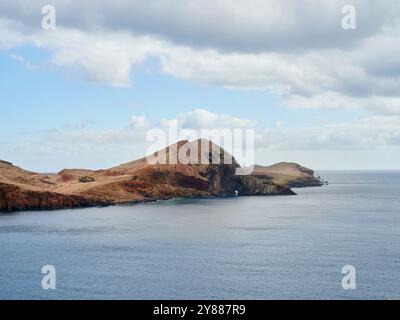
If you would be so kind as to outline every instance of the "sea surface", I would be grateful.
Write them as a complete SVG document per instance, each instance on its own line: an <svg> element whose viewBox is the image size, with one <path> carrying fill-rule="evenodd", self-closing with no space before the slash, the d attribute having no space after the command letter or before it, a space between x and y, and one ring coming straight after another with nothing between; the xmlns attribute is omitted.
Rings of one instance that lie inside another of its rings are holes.
<svg viewBox="0 0 400 320"><path fill-rule="evenodd" d="M298 196L241 197L174 200L151 203L100 208L26 212L0 215L0 299L298 299L400 299L400 172L343 172L326 171L317 173L330 182L328 186L296 189ZM44 265L53 265L56 270L56 290L44 290L41 284L43 275L40 271ZM356 290L342 289L342 268L346 265L354 266L356 273Z"/></svg>

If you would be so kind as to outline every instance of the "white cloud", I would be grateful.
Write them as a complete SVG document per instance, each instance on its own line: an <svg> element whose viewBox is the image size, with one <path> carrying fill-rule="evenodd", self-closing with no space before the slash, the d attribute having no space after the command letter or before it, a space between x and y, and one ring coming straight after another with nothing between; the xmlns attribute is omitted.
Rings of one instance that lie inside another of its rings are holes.
<svg viewBox="0 0 400 320"><path fill-rule="evenodd" d="M138 116L132 116L131 121L130 128L132 128L136 130L144 130L149 128L150 126L150 124L146 116L147 115L142 115Z"/></svg>
<svg viewBox="0 0 400 320"><path fill-rule="evenodd" d="M35 65L34 65L27 60L23 57L20 55L15 54L11 54L10 57L14 60L21 64L27 69L35 69Z"/></svg>
<svg viewBox="0 0 400 320"><path fill-rule="evenodd" d="M270 91L282 96L282 105L297 108L362 108L378 114L400 115L400 61L397 57L397 49L400 42L400 4L396 1L350 1L357 8L358 30L346 31L340 28L341 6L349 1L259 1L229 3L224 0L179 4L172 0L167 2L129 1L114 2L102 1L73 4L68 1L55 1L58 17L58 29L50 31L41 30L37 21L42 2L19 1L0 3L0 48L11 48L24 44L32 44L51 52L51 62L60 67L77 69L91 81L107 83L116 86L130 86L132 73L135 67L151 57L159 58L164 72L177 78L235 89Z"/></svg>
<svg viewBox="0 0 400 320"><path fill-rule="evenodd" d="M114 86L131 86L131 74L134 66L141 63L152 54L156 54L160 51L161 43L156 40L146 36L131 37L125 33L99 34L90 34L75 30L67 30L59 29L52 32L35 34L30 38L37 46L54 50L54 54L51 61L56 65L64 67L76 68L84 73L89 80L96 82L109 83Z"/></svg>
<svg viewBox="0 0 400 320"><path fill-rule="evenodd" d="M400 116L376 116L367 118L351 123L346 123L300 128L292 128L278 127L271 129L265 129L258 131L256 139L256 147L274 150L359 150L369 150L387 147L400 146Z"/></svg>
<svg viewBox="0 0 400 320"><path fill-rule="evenodd" d="M256 125L256 121L251 119L247 119L236 117L231 116L226 114L220 114L212 112L202 109L194 109L194 110L184 113L179 114L177 117L178 124L181 128L186 129L202 129L225 128L251 128Z"/></svg>
<svg viewBox="0 0 400 320"><path fill-rule="evenodd" d="M294 1L286 0L252 0L244 1L214 0L190 1L170 0L166 1L160 0L120 0L116 2L105 0L69 1L60 0L52 0L52 5L56 8L58 17L57 24L64 28L77 28L89 32L100 29L112 31L126 30L133 34L151 34L170 42L190 47L207 48L215 48L221 51L259 52L266 51L295 51L313 48L331 48L347 46L369 35L376 34L388 19L397 19L396 12L399 7L397 1L385 0L378 1L372 0L321 0L317 1L303 0ZM40 27L40 13L43 5L47 4L46 0L16 0L0 2L0 16L23 22L31 27ZM359 27L358 32L343 33L341 27L342 7L349 4L354 5L357 11Z"/></svg>

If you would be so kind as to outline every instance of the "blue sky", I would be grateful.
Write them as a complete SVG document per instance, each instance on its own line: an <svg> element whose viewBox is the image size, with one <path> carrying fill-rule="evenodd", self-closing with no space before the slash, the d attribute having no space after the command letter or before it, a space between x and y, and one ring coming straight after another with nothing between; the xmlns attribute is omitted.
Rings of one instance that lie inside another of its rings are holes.
<svg viewBox="0 0 400 320"><path fill-rule="evenodd" d="M150 61L138 66L132 78L133 86L128 88L111 86L87 81L77 74L72 74L67 71L48 64L49 55L43 50L39 50L33 47L24 47L0 53L1 84L0 93L2 97L1 106L2 117L9 119L1 128L3 134L13 135L23 131L42 131L80 123L87 120L93 126L99 128L120 127L128 122L131 116L137 114L146 114L148 118L155 122L176 116L176 114L198 108L204 108L213 112L230 114L239 117L257 119L262 125L273 126L280 120L291 127L298 127L314 125L324 121L339 123L345 120L361 118L366 112L360 111L297 109L283 108L279 106L279 96L265 91L247 90L235 90L222 87L181 80L161 73L157 67L157 61ZM27 67L15 59L16 55L31 63L32 67Z"/></svg>
<svg viewBox="0 0 400 320"><path fill-rule="evenodd" d="M36 17L40 18L40 1L22 11L23 2L0 4L0 10L0 90L0 158L36 171L56 171L65 167L81 167L102 168L131 160L144 154L143 130L159 126L166 119L180 119L198 130L205 119L214 125L236 123L251 120L258 136L256 147L257 163L267 164L278 161L295 161L316 169L400 169L397 159L400 155L400 98L396 89L400 83L394 43L400 42L395 2L385 1L387 8L369 1L364 2L354 1L360 13L360 21L366 23L350 34L344 34L340 27L340 7L309 7L310 13L320 9L326 16L311 15L311 19L297 14L296 8L287 3L288 18L297 21L298 25L286 24L282 30L266 24L277 19L267 5L282 6L281 2L270 0L245 8L266 13L250 21L246 16L238 18L243 27L234 33L218 22L203 27L200 20L187 21L185 13L194 9L189 6L173 12L168 8L159 7L157 12L143 1L133 2L151 19L160 23L150 26L139 18L126 20L123 6L117 18L107 16L108 3L100 0L94 8L88 3L89 8L98 10L98 22L88 25L85 10L80 10L72 20L69 16L75 9L55 0L58 16L56 31L42 30ZM198 16L207 16L213 3L206 1L198 9ZM230 23L230 8L217 7ZM312 22L320 25L320 33L313 34ZM305 32L314 39L312 43L301 35ZM187 35L179 32L182 25L187 26ZM117 3L112 10L120 10ZM157 20L161 14L166 20ZM333 40L326 44L325 37Z"/></svg>

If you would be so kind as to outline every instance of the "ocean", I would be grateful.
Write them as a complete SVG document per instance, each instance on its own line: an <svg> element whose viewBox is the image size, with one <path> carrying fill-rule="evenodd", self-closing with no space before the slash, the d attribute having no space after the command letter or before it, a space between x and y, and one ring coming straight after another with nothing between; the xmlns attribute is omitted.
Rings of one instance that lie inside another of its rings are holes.
<svg viewBox="0 0 400 320"><path fill-rule="evenodd" d="M298 196L259 196L195 199L180 199L141 204L69 210L22 212L0 215L0 299L400 299L400 171L353 172L324 171L317 173L330 184L322 187L294 189ZM56 271L56 290L44 290L41 283L44 276L41 272L43 265L53 265ZM347 265L354 266L356 288L347 290L342 288L342 268Z"/></svg>

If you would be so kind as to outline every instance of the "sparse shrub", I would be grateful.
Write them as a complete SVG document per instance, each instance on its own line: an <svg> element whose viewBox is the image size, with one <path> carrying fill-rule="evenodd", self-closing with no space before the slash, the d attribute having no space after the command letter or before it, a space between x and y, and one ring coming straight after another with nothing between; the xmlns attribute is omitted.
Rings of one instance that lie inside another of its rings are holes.
<svg viewBox="0 0 400 320"><path fill-rule="evenodd" d="M81 177L79 178L79 182L84 183L94 182L96 180L92 177L86 176Z"/></svg>

